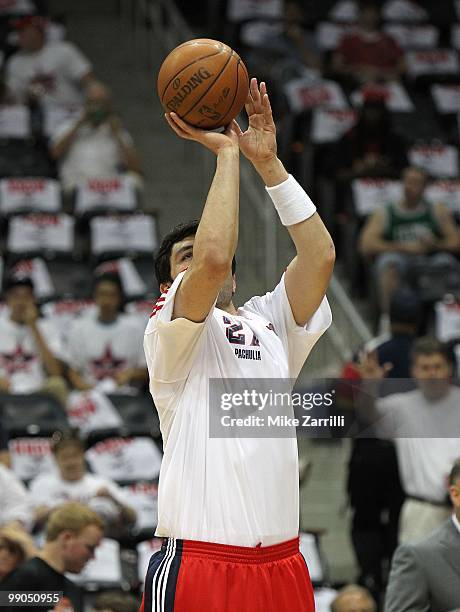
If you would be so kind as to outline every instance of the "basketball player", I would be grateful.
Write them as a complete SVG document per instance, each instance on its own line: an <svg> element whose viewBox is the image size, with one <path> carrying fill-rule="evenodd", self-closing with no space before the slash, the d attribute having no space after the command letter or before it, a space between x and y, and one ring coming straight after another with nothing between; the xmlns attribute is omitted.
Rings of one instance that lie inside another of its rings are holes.
<svg viewBox="0 0 460 612"><path fill-rule="evenodd" d="M147 573L142 610L185 612L314 612L313 591L305 562L299 551L299 505L297 444L295 438L209 438L209 378L296 378L311 349L331 323L331 313L325 294L334 264L334 245L309 197L277 158L276 132L265 84L252 79L246 108L250 127L243 133L235 121L222 134L192 128L172 112L165 118L178 136L201 143L217 155L217 167L200 222L180 227L165 238L158 253L155 267L162 293L146 329L144 344L150 377L150 389L160 416L164 447L164 456L160 476L157 536L164 537L162 549L151 558ZM235 290L234 259L238 236L239 190L239 150L253 163L296 247L296 255L274 291L248 301L242 308L236 308L231 300Z"/></svg>

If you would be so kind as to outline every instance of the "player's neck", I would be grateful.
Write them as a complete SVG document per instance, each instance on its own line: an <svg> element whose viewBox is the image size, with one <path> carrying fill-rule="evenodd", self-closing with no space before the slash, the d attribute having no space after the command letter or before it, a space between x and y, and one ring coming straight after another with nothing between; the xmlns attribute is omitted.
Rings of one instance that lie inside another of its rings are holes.
<svg viewBox="0 0 460 612"><path fill-rule="evenodd" d="M234 305L233 302L228 303L230 304L224 305L216 305L216 307L232 315L236 315L238 314L237 310Z"/></svg>

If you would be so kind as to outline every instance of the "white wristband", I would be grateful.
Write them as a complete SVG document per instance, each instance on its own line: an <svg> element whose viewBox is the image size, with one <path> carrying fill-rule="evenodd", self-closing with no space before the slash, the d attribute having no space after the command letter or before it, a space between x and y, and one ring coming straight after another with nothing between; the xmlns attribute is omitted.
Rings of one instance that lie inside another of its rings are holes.
<svg viewBox="0 0 460 612"><path fill-rule="evenodd" d="M301 186L291 174L287 179L278 185L271 187L265 187L279 215L281 222L284 226L290 226L301 222L309 218L316 212L316 208L310 198Z"/></svg>

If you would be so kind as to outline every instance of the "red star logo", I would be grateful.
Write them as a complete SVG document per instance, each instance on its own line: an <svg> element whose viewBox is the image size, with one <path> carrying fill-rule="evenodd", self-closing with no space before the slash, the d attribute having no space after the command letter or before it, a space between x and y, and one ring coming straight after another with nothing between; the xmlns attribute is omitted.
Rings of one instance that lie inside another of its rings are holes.
<svg viewBox="0 0 460 612"><path fill-rule="evenodd" d="M29 370L32 363L36 358L36 355L32 353L26 353L23 349L21 345L17 345L16 349L11 353L4 353L0 355L0 362L9 377L19 371L25 371Z"/></svg>
<svg viewBox="0 0 460 612"><path fill-rule="evenodd" d="M93 376L98 380L102 380L105 378L115 378L118 372L122 371L125 367L126 360L118 358L113 354L110 344L106 346L105 351L99 359L92 360L92 366Z"/></svg>

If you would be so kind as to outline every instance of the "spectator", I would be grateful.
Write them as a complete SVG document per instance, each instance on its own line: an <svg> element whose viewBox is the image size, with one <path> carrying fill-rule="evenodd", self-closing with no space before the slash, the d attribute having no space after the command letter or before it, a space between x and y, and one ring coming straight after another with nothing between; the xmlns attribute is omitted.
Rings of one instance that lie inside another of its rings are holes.
<svg viewBox="0 0 460 612"><path fill-rule="evenodd" d="M433 205L427 202L424 196L427 183L427 176L422 168L408 167L403 171L403 199L398 202L391 202L377 209L367 221L361 233L359 247L362 255L366 257L377 256L376 270L381 312L387 317L392 296L401 283L407 270L416 263L435 266L457 266L456 258L449 252L456 252L459 247L459 235L452 215L444 205L440 203Z"/></svg>
<svg viewBox="0 0 460 612"><path fill-rule="evenodd" d="M380 30L381 12L377 0L360 0L358 22L356 29L349 33L344 35L338 48L332 58L332 69L334 73L345 78L354 86L364 83L399 80L405 71L405 66L403 52L393 37Z"/></svg>
<svg viewBox="0 0 460 612"><path fill-rule="evenodd" d="M4 581L14 569L30 558L36 555L36 549L30 536L21 528L12 526L0 529L0 583Z"/></svg>
<svg viewBox="0 0 460 612"><path fill-rule="evenodd" d="M353 546L360 570L358 582L369 589L378 602L384 586L386 561L391 559L397 545L400 510L404 500L404 495L400 480L396 454L393 441L375 438L358 438L353 441L353 446L349 465L348 488L352 510L352 529L351 534ZM376 347L377 358L380 365L391 362L393 366L387 376L397 380L398 391L413 388L410 371L410 352L417 333L421 315L421 303L415 294L406 287L396 292L391 304L391 337ZM344 372L349 378L356 373L348 367ZM377 341L370 341L374 348Z"/></svg>
<svg viewBox="0 0 460 612"><path fill-rule="evenodd" d="M81 52L72 44L66 41L47 41L45 34L46 20L38 16L26 16L16 21L19 37L19 51L12 55L6 65L6 82L10 92L16 102L24 103L40 101L47 108L58 106L80 106L83 101L82 91L94 79L91 69L91 65Z"/></svg>
<svg viewBox="0 0 460 612"><path fill-rule="evenodd" d="M401 512L399 539L403 542L427 535L444 521L449 512L446 496L446 480L449 468L460 452L460 426L459 422L460 390L451 384L453 365L445 347L436 339L425 337L414 341L411 354L411 371L417 385L415 390L389 394L385 397L377 399L379 384L391 368L391 364L380 365L374 353L363 357L360 373L365 382L357 405L361 418L374 425L378 435L395 441L402 484L407 497Z"/></svg>
<svg viewBox="0 0 460 612"><path fill-rule="evenodd" d="M331 604L330 612L376 612L377 608L375 602L367 589L357 585L348 585L340 590Z"/></svg>
<svg viewBox="0 0 460 612"><path fill-rule="evenodd" d="M417 610L430 610L430 612L441 612L460 609L460 459L457 459L451 471L449 481L449 491L454 513L443 525L428 537L420 541L402 545L397 549L392 564L385 604L385 612L411 612Z"/></svg>
<svg viewBox="0 0 460 612"><path fill-rule="evenodd" d="M0 528L7 526L11 526L26 529L30 527L32 520L32 502L28 493L23 484L17 478L12 471L2 464L0 464L0 497L1 501L0 508Z"/></svg>
<svg viewBox="0 0 460 612"><path fill-rule="evenodd" d="M135 598L131 595L120 591L106 591L108 592L101 593L97 596L93 605L94 611L103 612L138 612L139 608L139 604Z"/></svg>
<svg viewBox="0 0 460 612"><path fill-rule="evenodd" d="M362 177L398 177L407 162L404 142L392 129L389 112L386 106L385 97L381 90L368 87L363 94L363 104L358 113L357 123L340 139L336 146L335 156L336 178L340 181L345 182Z"/></svg>
<svg viewBox="0 0 460 612"><path fill-rule="evenodd" d="M63 124L54 135L51 144L51 156L58 161L60 178L66 191L74 188L81 182L90 178L111 176L124 172L128 172L132 174L140 185L140 165L136 149L130 136L124 127L120 118L113 110L111 93L107 87L100 83L94 82L87 87L85 107L84 111L80 118Z"/></svg>
<svg viewBox="0 0 460 612"><path fill-rule="evenodd" d="M64 360L63 349L58 332L50 321L40 317L35 301L33 284L31 280L10 278L5 284L5 296L10 315L0 318L0 390L5 392L20 393L49 392L65 405L67 389L64 381L61 377L62 371L61 360Z"/></svg>
<svg viewBox="0 0 460 612"><path fill-rule="evenodd" d="M30 559L14 570L0 586L0 590L17 591L38 591L63 592L64 597L69 599L73 607L73 612L83 612L83 590L65 576L65 572L80 573L88 561L94 558L94 554L103 536L103 523L97 514L83 505L73 502L64 505L54 511L51 515L46 526L46 540L43 548L38 555ZM5 607L5 612L28 612L31 607Z"/></svg>
<svg viewBox="0 0 460 612"><path fill-rule="evenodd" d="M68 338L69 380L77 390L89 390L98 385L101 390L110 392L127 386L142 385L149 379L142 346L142 332L130 317L121 312L124 296L120 280L118 274L105 274L98 277L95 282L93 295L97 310L96 316L82 318L74 323Z"/></svg>
<svg viewBox="0 0 460 612"><path fill-rule="evenodd" d="M76 430L66 432L57 432L53 437L53 454L58 468L56 472L39 475L30 483L30 492L32 503L35 509L35 517L38 524L43 524L56 506L70 500L75 501L93 508L104 520L109 531L119 534L122 528L133 524L136 519L136 513L131 507L127 505L123 494L119 487L111 480L88 472L85 463L84 446Z"/></svg>

